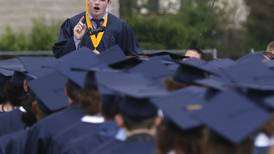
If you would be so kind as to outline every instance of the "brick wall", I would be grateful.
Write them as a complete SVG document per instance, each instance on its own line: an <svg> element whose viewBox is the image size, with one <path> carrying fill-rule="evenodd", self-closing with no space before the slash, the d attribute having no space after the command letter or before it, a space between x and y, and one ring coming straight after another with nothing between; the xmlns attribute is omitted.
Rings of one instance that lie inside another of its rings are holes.
<svg viewBox="0 0 274 154"><path fill-rule="evenodd" d="M85 0L0 0L0 35L4 31L7 24L15 30L30 30L32 23L32 19L39 18L43 18L48 23L58 20L62 21L71 16L81 11L85 10ZM119 0L112 0L112 7L111 12L117 15L119 14Z"/></svg>

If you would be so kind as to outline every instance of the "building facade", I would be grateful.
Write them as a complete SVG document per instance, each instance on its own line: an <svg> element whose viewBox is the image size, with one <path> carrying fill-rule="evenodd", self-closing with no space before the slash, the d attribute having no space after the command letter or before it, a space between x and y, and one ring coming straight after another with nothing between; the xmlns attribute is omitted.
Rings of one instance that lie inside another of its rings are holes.
<svg viewBox="0 0 274 154"><path fill-rule="evenodd" d="M11 27L14 31L22 31L29 30L32 25L32 20L42 18L45 22L49 24L55 21L62 21L71 16L75 14L85 10L85 0L0 0L0 34L4 31L7 26ZM112 0L112 6L109 10L116 15L119 15L119 0Z"/></svg>

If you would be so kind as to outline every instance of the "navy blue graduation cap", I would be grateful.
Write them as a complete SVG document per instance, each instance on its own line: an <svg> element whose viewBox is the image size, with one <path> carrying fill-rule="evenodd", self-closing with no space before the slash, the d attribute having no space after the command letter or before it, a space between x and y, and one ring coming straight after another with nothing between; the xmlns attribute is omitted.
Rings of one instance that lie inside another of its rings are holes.
<svg viewBox="0 0 274 154"><path fill-rule="evenodd" d="M265 61L264 64L268 67L272 69L274 68L274 60L267 60L269 61Z"/></svg>
<svg viewBox="0 0 274 154"><path fill-rule="evenodd" d="M197 59L188 59L181 61L179 64L179 66L173 78L175 81L179 82L188 83L192 83L196 80L206 78L208 74L213 74L215 73L210 65L207 65L207 62Z"/></svg>
<svg viewBox="0 0 274 154"><path fill-rule="evenodd" d="M51 72L52 72L52 70L57 63L57 60L55 58L51 57L21 57L19 58L18 58L23 64L26 70L27 75L33 78L37 78L47 74Z"/></svg>
<svg viewBox="0 0 274 154"><path fill-rule="evenodd" d="M10 77L11 75L11 83L15 86L22 86L23 84L24 78L25 80L27 76L23 73L26 71L23 65L17 58L12 58L14 59L1 60L0 63L0 68L1 72L0 73L5 76Z"/></svg>
<svg viewBox="0 0 274 154"><path fill-rule="evenodd" d="M102 72L98 71L100 72L96 72L96 78L99 83L107 86L107 87L111 86L115 86L118 85L119 87L123 87L127 88L128 86L129 85L134 86L151 85L152 83L152 81L146 78L141 74L134 73L118 72Z"/></svg>
<svg viewBox="0 0 274 154"><path fill-rule="evenodd" d="M99 58L88 48L86 47L82 47L75 51L69 53L62 57L58 59L58 65L62 65L67 66L70 68L79 68L85 70L87 70L97 65L101 65L103 64Z"/></svg>
<svg viewBox="0 0 274 154"><path fill-rule="evenodd" d="M156 117L158 114L158 109L151 103L150 98L151 97L157 97L168 94L162 90L158 88L147 87L145 86L143 87L138 87L134 90L132 90L121 88L116 88L112 87L112 89L115 89L115 91L122 95L121 101L119 107L119 112L123 115L135 121L141 121L150 118ZM130 89L134 89L134 87L130 87Z"/></svg>
<svg viewBox="0 0 274 154"><path fill-rule="evenodd" d="M264 98L263 103L265 107L266 107L272 111L274 110L274 96L271 96Z"/></svg>
<svg viewBox="0 0 274 154"><path fill-rule="evenodd" d="M224 68L224 71L230 76L232 80L237 81L244 81L248 79L252 79L266 78L273 77L274 72L272 71L268 68L261 62L253 61L252 62L248 61L248 62L241 63L237 63L237 64L230 67Z"/></svg>
<svg viewBox="0 0 274 154"><path fill-rule="evenodd" d="M56 71L53 72L35 80L30 81L29 85L31 93L37 99L39 104L44 112L49 113L55 112L60 110L64 108L68 104L68 100L66 96L64 94L64 90L65 84L67 79L60 73Z"/></svg>
<svg viewBox="0 0 274 154"><path fill-rule="evenodd" d="M116 45L112 47L107 49L103 52L101 52L98 56L99 59L104 63L108 64L112 64L120 61L125 59L126 57L126 56L122 50L118 45Z"/></svg>
<svg viewBox="0 0 274 154"><path fill-rule="evenodd" d="M87 74L88 76L88 71L94 69L95 71L97 67L105 66L102 63L95 54L92 53L91 50L85 47L84 47L74 52L72 52L58 59L59 64L57 65L57 69L72 81L76 83L78 85L83 88L85 87L86 79ZM91 82L88 83L91 84ZM90 73L89 76L91 75ZM91 81L93 80L88 80Z"/></svg>
<svg viewBox="0 0 274 154"><path fill-rule="evenodd" d="M213 78L205 78L207 79L203 79L194 81L196 83L194 84L200 85L205 87L210 88L217 90L224 90L228 89L228 84L224 81L220 80L222 79L218 80L217 80Z"/></svg>
<svg viewBox="0 0 274 154"><path fill-rule="evenodd" d="M7 77L11 77L13 75L14 71L0 68L0 74L3 76Z"/></svg>
<svg viewBox="0 0 274 154"><path fill-rule="evenodd" d="M209 62L207 63L214 66L217 68L223 68L231 66L237 63L233 60L228 58L224 58L226 59L216 59Z"/></svg>
<svg viewBox="0 0 274 154"><path fill-rule="evenodd" d="M274 84L274 72L268 68L262 63L260 62L253 61L251 62L239 63L230 67L225 68L224 70L229 78L237 85L241 85L242 87L246 86L247 87L249 86L250 88L255 87L264 89L262 88L268 88L270 85L270 89Z"/></svg>
<svg viewBox="0 0 274 154"><path fill-rule="evenodd" d="M200 127L202 124L198 119L193 116L193 112L194 113L202 109L206 102L206 101L198 97L197 96L193 91L184 89L181 89L166 96L153 99L152 101L157 107L163 111L164 115L168 117L168 120L170 120L174 123L180 128L184 130L188 130L193 128Z"/></svg>
<svg viewBox="0 0 274 154"><path fill-rule="evenodd" d="M250 53L246 55L245 55L237 60L237 62L243 63L241 62L249 62L247 61L252 62L258 61L256 62L261 62L266 59L263 53L264 52L261 52L257 53Z"/></svg>
<svg viewBox="0 0 274 154"><path fill-rule="evenodd" d="M26 75L25 73L17 71L15 71L13 75L10 80L10 81L13 86L19 87L23 86L24 80L28 80L29 79Z"/></svg>
<svg viewBox="0 0 274 154"><path fill-rule="evenodd" d="M142 61L139 57L133 56L131 57L127 57L121 60L111 64L109 64L109 68L110 67L114 69L122 70L126 70L131 68L141 63L143 60Z"/></svg>
<svg viewBox="0 0 274 154"><path fill-rule="evenodd" d="M97 72L96 74L99 82L120 95L123 96L119 108L121 113L126 116L132 119L137 121L142 120L153 117L157 115L157 110L153 104L151 104L149 98L152 97L156 97L168 94L167 93L164 88L152 81L145 78L139 74L132 74L113 72Z"/></svg>
<svg viewBox="0 0 274 154"><path fill-rule="evenodd" d="M12 71L16 70L21 72L25 71L24 65L22 63L18 58L14 58L10 59L2 60L0 62L0 68L3 69Z"/></svg>
<svg viewBox="0 0 274 154"><path fill-rule="evenodd" d="M162 63L160 58L156 57L155 57L145 61L144 61L136 66L130 69L129 68L129 72L133 72L142 74L147 77L153 79L159 79L164 77L171 76L174 74L169 68Z"/></svg>
<svg viewBox="0 0 274 154"><path fill-rule="evenodd" d="M159 52L150 54L146 54L146 56L153 57L158 57L164 60L172 61L175 60L182 60L183 58L187 58L185 55L184 57L182 53L181 55L179 54L169 52L163 51L164 52Z"/></svg>
<svg viewBox="0 0 274 154"><path fill-rule="evenodd" d="M195 113L195 116L207 126L211 130L224 138L234 144L239 144L247 138L253 133L257 130L268 121L271 119L271 115L267 113L263 110L257 106L252 101L248 99L244 96L237 92L232 90L230 91L225 91L221 93L216 96L199 111Z"/></svg>

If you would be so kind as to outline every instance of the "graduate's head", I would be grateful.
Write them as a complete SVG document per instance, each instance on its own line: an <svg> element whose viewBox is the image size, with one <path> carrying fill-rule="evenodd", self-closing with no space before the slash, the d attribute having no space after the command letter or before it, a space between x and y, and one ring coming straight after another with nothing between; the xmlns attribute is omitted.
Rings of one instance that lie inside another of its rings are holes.
<svg viewBox="0 0 274 154"><path fill-rule="evenodd" d="M71 80L67 80L65 87L65 94L68 98L69 96L70 101L74 103L79 103L80 101L80 97L81 87L76 84L76 83Z"/></svg>
<svg viewBox="0 0 274 154"><path fill-rule="evenodd" d="M111 4L111 0L88 0L89 4L88 2L89 8L89 13L93 18L98 19L102 18L105 14L107 11L108 6Z"/></svg>
<svg viewBox="0 0 274 154"><path fill-rule="evenodd" d="M184 56L186 56L190 58L193 58L202 59L203 55L203 53L201 49L197 48L188 48L186 51Z"/></svg>
<svg viewBox="0 0 274 154"><path fill-rule="evenodd" d="M156 126L160 124L160 120L157 113L157 109L154 105L150 103L149 99L140 99L132 97L126 97L121 100L119 108L119 114L116 115L115 119L117 124L121 127L123 127L129 131L132 131L138 129L152 129Z"/></svg>

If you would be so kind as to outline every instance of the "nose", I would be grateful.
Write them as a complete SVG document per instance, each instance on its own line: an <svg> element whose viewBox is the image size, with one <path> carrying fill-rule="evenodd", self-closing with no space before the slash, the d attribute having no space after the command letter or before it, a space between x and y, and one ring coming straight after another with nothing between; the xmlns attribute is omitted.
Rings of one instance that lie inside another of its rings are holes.
<svg viewBox="0 0 274 154"><path fill-rule="evenodd" d="M99 4L99 1L101 0L92 0L94 4Z"/></svg>

